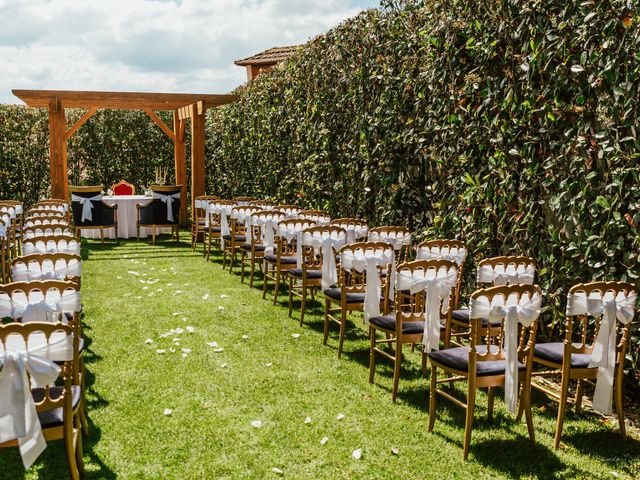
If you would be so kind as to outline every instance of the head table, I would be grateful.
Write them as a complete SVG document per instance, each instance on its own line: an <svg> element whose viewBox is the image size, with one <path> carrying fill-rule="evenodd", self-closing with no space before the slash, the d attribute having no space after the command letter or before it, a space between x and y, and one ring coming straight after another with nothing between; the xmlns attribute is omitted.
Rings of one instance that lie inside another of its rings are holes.
<svg viewBox="0 0 640 480"><path fill-rule="evenodd" d="M119 238L136 238L137 205L148 203L153 198L142 195L119 195L117 196L103 196L102 199L106 204L113 205L118 205L117 215L118 233ZM100 238L100 233L99 229L82 229L81 236L85 238ZM151 235L151 228L141 227L140 232L140 237L145 238ZM114 238L114 229L104 229L105 238ZM171 228L156 228L156 234L171 233Z"/></svg>

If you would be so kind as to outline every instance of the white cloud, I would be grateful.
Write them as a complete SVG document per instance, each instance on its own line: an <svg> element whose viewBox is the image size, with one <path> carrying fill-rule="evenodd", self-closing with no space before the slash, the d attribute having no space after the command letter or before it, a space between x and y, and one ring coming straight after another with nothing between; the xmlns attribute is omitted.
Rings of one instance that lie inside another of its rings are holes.
<svg viewBox="0 0 640 480"><path fill-rule="evenodd" d="M273 46L302 43L358 13L362 6L377 6L377 0L361 1L347 0L109 0L0 0L0 103L15 103L19 101L10 93L13 88L224 93L247 80L244 69L233 64L234 60L248 56Z"/></svg>

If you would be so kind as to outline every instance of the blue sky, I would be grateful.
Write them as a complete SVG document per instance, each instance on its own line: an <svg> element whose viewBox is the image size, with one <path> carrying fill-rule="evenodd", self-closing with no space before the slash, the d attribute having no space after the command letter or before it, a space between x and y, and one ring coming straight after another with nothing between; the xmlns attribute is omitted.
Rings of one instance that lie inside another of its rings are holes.
<svg viewBox="0 0 640 480"><path fill-rule="evenodd" d="M224 93L247 80L244 70L232 62L273 46L303 43L366 8L377 7L380 0L0 0L0 103L19 103L11 93L14 88L45 89Z"/></svg>

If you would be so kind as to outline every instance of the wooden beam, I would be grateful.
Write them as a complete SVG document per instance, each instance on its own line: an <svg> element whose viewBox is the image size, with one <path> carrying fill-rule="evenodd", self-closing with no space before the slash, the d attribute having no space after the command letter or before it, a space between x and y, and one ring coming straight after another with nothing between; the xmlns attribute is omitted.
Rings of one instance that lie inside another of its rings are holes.
<svg viewBox="0 0 640 480"><path fill-rule="evenodd" d="M144 110L147 114L172 140L175 140L175 135L173 131L161 120L153 110L145 108Z"/></svg>
<svg viewBox="0 0 640 480"><path fill-rule="evenodd" d="M200 195L205 195L205 120L206 106L203 105L202 114L194 115L198 109L196 104L190 106L192 116L191 121L191 202L193 211L195 198Z"/></svg>
<svg viewBox="0 0 640 480"><path fill-rule="evenodd" d="M65 140L67 140L98 110L94 107L88 110L70 129L66 131L65 136Z"/></svg>
<svg viewBox="0 0 640 480"><path fill-rule="evenodd" d="M50 152L51 197L59 199L68 200L68 183L67 160L66 147L67 143L66 138L66 129L64 108L60 100L54 97L50 99L49 104Z"/></svg>
<svg viewBox="0 0 640 480"><path fill-rule="evenodd" d="M188 217L187 208L187 194L186 161L186 147L184 141L184 135L185 121L179 119L178 111L174 111L173 117L174 123L175 140L174 143L174 160L176 184L182 185L181 195L180 225L186 225Z"/></svg>

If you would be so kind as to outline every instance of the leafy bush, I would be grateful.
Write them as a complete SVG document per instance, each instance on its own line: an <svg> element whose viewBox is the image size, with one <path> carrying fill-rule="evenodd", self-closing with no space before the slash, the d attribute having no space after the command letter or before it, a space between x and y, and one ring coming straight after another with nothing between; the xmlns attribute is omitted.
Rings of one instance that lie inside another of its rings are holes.
<svg viewBox="0 0 640 480"><path fill-rule="evenodd" d="M282 65L238 91L241 100L214 113L208 122L209 193L266 196L330 210L333 215L361 216L376 224L405 224L423 238L464 238L477 259L502 254L527 254L539 261L539 282L548 295L549 310L541 337L558 337L563 321L564 299L571 284L592 279L622 279L637 283L640 274L638 229L640 200L639 144L637 134L640 87L640 43L636 4L619 0L577 2L496 0L487 2L466 0L409 1L385 1L382 8L365 12L312 41ZM635 330L629 366L635 368L640 360L640 336ZM473 284L471 264L467 284Z"/></svg>

